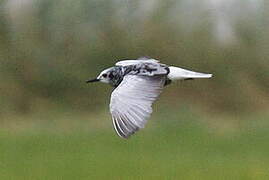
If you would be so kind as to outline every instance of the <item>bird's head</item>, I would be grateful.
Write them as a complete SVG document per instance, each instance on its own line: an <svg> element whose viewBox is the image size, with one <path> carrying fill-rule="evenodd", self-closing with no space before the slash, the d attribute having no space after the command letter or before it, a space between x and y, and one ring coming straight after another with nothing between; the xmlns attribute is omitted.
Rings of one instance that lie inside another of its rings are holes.
<svg viewBox="0 0 269 180"><path fill-rule="evenodd" d="M111 78L112 70L112 68L109 68L104 70L98 75L98 77L94 79L87 80L86 83L99 82L107 83L111 83L112 76Z"/></svg>

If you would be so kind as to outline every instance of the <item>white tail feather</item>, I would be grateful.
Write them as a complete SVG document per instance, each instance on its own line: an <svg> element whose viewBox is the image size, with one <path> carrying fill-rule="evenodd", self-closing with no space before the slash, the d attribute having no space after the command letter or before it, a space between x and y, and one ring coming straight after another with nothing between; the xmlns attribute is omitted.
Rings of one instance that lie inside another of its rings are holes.
<svg viewBox="0 0 269 180"><path fill-rule="evenodd" d="M168 78L173 81L176 80L181 80L191 78L211 78L212 76L212 74L208 74L197 72L192 71L177 67L170 66L169 68L170 72L168 75Z"/></svg>

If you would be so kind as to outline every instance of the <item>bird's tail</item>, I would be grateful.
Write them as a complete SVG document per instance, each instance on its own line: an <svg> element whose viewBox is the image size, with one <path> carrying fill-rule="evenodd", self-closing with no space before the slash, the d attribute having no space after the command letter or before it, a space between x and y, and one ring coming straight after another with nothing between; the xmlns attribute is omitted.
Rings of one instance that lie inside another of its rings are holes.
<svg viewBox="0 0 269 180"><path fill-rule="evenodd" d="M170 66L169 69L170 71L168 75L168 78L173 81L176 80L192 79L199 78L211 78L212 76L212 74L209 74L197 72L192 71L177 67Z"/></svg>

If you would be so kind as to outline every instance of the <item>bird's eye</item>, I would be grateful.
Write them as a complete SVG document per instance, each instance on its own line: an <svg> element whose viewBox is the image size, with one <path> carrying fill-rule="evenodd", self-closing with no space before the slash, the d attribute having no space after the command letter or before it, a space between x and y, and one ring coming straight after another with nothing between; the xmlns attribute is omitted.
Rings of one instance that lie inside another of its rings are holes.
<svg viewBox="0 0 269 180"><path fill-rule="evenodd" d="M101 75L105 78L107 77L107 74L105 74Z"/></svg>
<svg viewBox="0 0 269 180"><path fill-rule="evenodd" d="M109 75L110 80L111 79L115 78L114 77L114 76L111 72Z"/></svg>

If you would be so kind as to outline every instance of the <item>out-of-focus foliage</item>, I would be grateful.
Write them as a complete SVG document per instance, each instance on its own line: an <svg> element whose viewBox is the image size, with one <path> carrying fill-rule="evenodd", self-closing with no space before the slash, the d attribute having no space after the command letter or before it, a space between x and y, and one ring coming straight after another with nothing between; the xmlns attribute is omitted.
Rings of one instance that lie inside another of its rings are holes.
<svg viewBox="0 0 269 180"><path fill-rule="evenodd" d="M43 109L68 108L78 111L94 111L108 103L110 88L104 85L88 86L84 82L87 78L96 76L103 69L112 65L120 59L135 59L141 56L148 56L158 59L165 63L214 74L214 78L209 80L200 80L171 86L163 93L166 98L174 99L200 107L212 112L228 112L236 113L246 111L268 110L268 91L269 61L268 57L269 39L268 26L266 22L268 18L267 7L263 5L261 1L241 1L218 4L213 1L196 1L179 0L162 1L98 0L9 0L0 2L0 93L0 115L7 113L29 113Z"/></svg>

